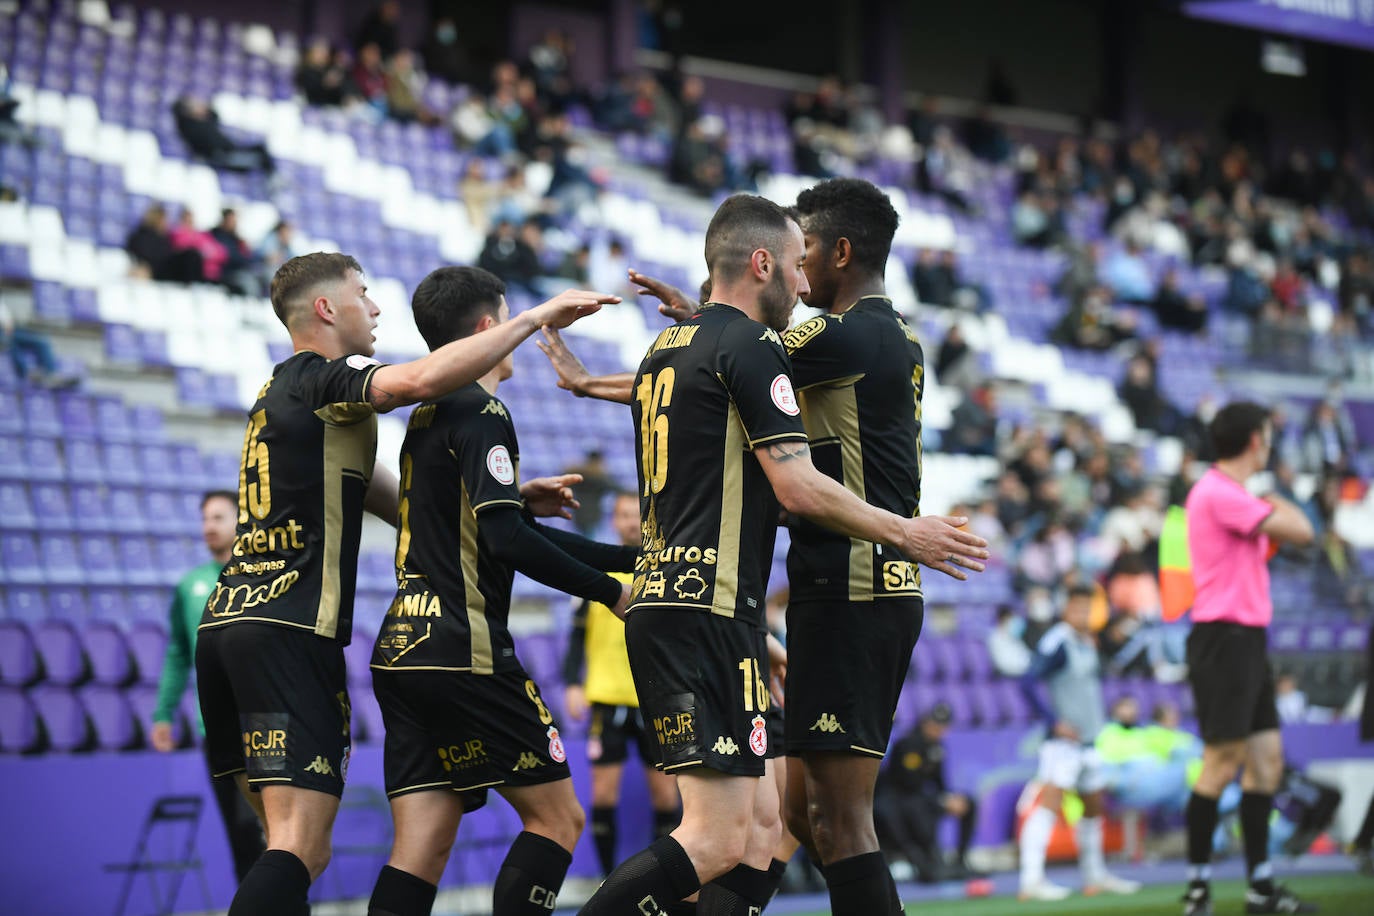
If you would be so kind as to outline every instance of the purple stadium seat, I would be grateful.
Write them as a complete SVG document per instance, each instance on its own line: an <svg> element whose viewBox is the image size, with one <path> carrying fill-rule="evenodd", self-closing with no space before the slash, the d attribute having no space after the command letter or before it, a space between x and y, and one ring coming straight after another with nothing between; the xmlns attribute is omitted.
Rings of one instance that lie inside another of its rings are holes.
<svg viewBox="0 0 1374 916"><path fill-rule="evenodd" d="M77 394L69 394L61 398L58 406L64 437L68 439L76 438L91 439L96 437L98 427L94 405L89 397Z"/></svg>
<svg viewBox="0 0 1374 916"><path fill-rule="evenodd" d="M89 590L90 618L94 620L105 620L117 623L121 623L130 619L129 605L124 590L120 588L108 587L98 587Z"/></svg>
<svg viewBox="0 0 1374 916"><path fill-rule="evenodd" d="M29 480L28 470L21 439L16 436L8 435L0 435L0 479Z"/></svg>
<svg viewBox="0 0 1374 916"><path fill-rule="evenodd" d="M33 437L25 440L22 444L24 462L27 467L27 477L31 482L48 481L60 481L66 478L66 469L69 465L69 461L64 461L61 449L57 440L44 437Z"/></svg>
<svg viewBox="0 0 1374 916"><path fill-rule="evenodd" d="M0 482L0 528L30 530L37 527L37 518L34 512L28 488L21 483L13 482Z"/></svg>
<svg viewBox="0 0 1374 916"><path fill-rule="evenodd" d="M72 527L75 531L92 532L108 532L113 528L106 490L103 485L90 483L76 483L71 486L70 491L73 512Z"/></svg>
<svg viewBox="0 0 1374 916"><path fill-rule="evenodd" d="M345 656L348 683L354 688L354 692L371 690L371 673L369 667L376 634L367 628L355 626L351 642L345 649Z"/></svg>
<svg viewBox="0 0 1374 916"><path fill-rule="evenodd" d="M233 452L215 452L204 457L204 480L207 488L216 489L227 489L236 492L240 471L240 455Z"/></svg>
<svg viewBox="0 0 1374 916"><path fill-rule="evenodd" d="M47 683L68 686L84 682L89 677L89 668L78 638L76 629L71 623L64 621L47 620L34 624L31 628L37 648L42 659Z"/></svg>
<svg viewBox="0 0 1374 916"><path fill-rule="evenodd" d="M68 475L73 482L104 483L105 475L101 453L94 442L83 440L67 440L64 445Z"/></svg>
<svg viewBox="0 0 1374 916"><path fill-rule="evenodd" d="M154 579L152 584L174 586L187 569L204 560L204 550L199 539L183 536L162 535L152 538L154 546Z"/></svg>
<svg viewBox="0 0 1374 916"><path fill-rule="evenodd" d="M37 710L25 691L11 687L0 687L0 752L20 754L38 751L42 746L42 735Z"/></svg>
<svg viewBox="0 0 1374 916"><path fill-rule="evenodd" d="M96 749L114 751L136 750L143 745L144 732L124 691L116 687L101 685L80 688L79 696L93 727Z"/></svg>
<svg viewBox="0 0 1374 916"><path fill-rule="evenodd" d="M109 537L97 535L85 535L80 538L79 550L85 576L85 581L93 585L116 585L124 581L125 577L120 567L122 559L117 553ZM126 539L120 538L121 543Z"/></svg>
<svg viewBox="0 0 1374 916"><path fill-rule="evenodd" d="M135 433L134 439L146 443L153 443L162 442L165 438L164 418L161 411L154 406L140 404L132 407L130 411L130 424Z"/></svg>
<svg viewBox="0 0 1374 916"><path fill-rule="evenodd" d="M30 691L30 697L33 701L44 727L49 746L56 751L84 751L94 747L94 733L85 709L73 691L67 687L55 686L41 686Z"/></svg>
<svg viewBox="0 0 1374 916"><path fill-rule="evenodd" d="M143 492L142 505L146 507L146 517L151 523L150 530L155 530L159 533L198 534L201 528L199 512L187 516L183 511L184 506L180 498L181 494L169 490L157 489L148 489Z"/></svg>
<svg viewBox="0 0 1374 916"><path fill-rule="evenodd" d="M35 515L42 520L43 526L50 529L63 530L72 528L74 520L66 487L56 483L40 483L32 486L30 490Z"/></svg>
<svg viewBox="0 0 1374 916"><path fill-rule="evenodd" d="M39 586L19 586L11 585L7 590L5 606L7 616L11 619L32 624L48 619L49 615L45 595Z"/></svg>
<svg viewBox="0 0 1374 916"><path fill-rule="evenodd" d="M113 364L129 367L140 367L142 362L138 334L131 325L112 323L104 326L104 350L106 359Z"/></svg>
<svg viewBox="0 0 1374 916"><path fill-rule="evenodd" d="M30 534L18 532L0 532L0 568L7 583L37 583L45 580L40 557L33 538Z"/></svg>
<svg viewBox="0 0 1374 916"><path fill-rule="evenodd" d="M124 633L115 624L104 621L94 621L81 628L80 633L90 668L93 682L100 685L119 687L128 685L134 681L137 672Z"/></svg>
<svg viewBox="0 0 1374 916"><path fill-rule="evenodd" d="M100 398L95 402L96 426L98 436L105 442L132 442L135 438L135 429L131 419L129 409L120 401L114 398Z"/></svg>
<svg viewBox="0 0 1374 916"><path fill-rule="evenodd" d="M56 397L49 391L38 389L29 389L24 396L23 411L26 431L31 435L58 436L63 433Z"/></svg>
<svg viewBox="0 0 1374 916"><path fill-rule="evenodd" d="M146 538L131 536L118 537L117 548L117 565L122 571L121 581L131 585L154 585L159 583L160 573L156 566L153 552L151 546Z"/></svg>
<svg viewBox="0 0 1374 916"><path fill-rule="evenodd" d="M55 620L68 621L81 626L90 617L87 599L82 588L74 586L51 586L46 591L46 603L49 616Z"/></svg>
<svg viewBox="0 0 1374 916"><path fill-rule="evenodd" d="M20 397L17 392L10 390L0 391L0 433L13 434L21 433L25 431L22 415Z"/></svg>
<svg viewBox="0 0 1374 916"><path fill-rule="evenodd" d="M132 627L127 642L137 670L138 683L146 685L157 685L163 667L168 641L168 635L165 629L158 625L142 621Z"/></svg>
<svg viewBox="0 0 1374 916"><path fill-rule="evenodd" d="M25 687L42 680L43 670L39 654L27 627L16 620L0 620L0 685L15 687Z"/></svg>
<svg viewBox="0 0 1374 916"><path fill-rule="evenodd" d="M143 482L144 472L137 462L133 446L123 443L105 443L101 450L104 479L113 484L139 485Z"/></svg>
<svg viewBox="0 0 1374 916"><path fill-rule="evenodd" d="M150 732L158 701L158 688L153 685L137 685L125 691L136 720L145 733ZM174 740L179 747L186 741L188 732L188 718L183 707L179 705L173 712L171 722ZM188 690L186 694L194 696L194 690Z"/></svg>
<svg viewBox="0 0 1374 916"><path fill-rule="evenodd" d="M108 502L111 530L119 534L142 534L150 529L149 519L145 517L143 499L139 491L127 488L113 487L108 491Z"/></svg>
<svg viewBox="0 0 1374 916"><path fill-rule="evenodd" d="M128 621L135 623L149 623L161 626L167 626L168 614L172 595L169 589L160 587L129 588L126 593L128 602Z"/></svg>

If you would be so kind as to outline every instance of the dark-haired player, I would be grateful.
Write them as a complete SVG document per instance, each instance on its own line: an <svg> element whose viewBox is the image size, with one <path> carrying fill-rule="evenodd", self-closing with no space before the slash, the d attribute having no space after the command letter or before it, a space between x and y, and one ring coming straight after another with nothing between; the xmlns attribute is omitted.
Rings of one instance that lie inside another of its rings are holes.
<svg viewBox="0 0 1374 916"><path fill-rule="evenodd" d="M775 887L768 869L779 836L777 788L763 776L767 741L764 715L769 705L763 614L777 506L856 537L888 545L915 559L981 569L982 541L938 520L897 516L869 505L813 467L779 331L786 330L798 293L807 293L802 232L788 212L761 198L738 194L721 204L707 229L705 246L713 299L687 320L661 332L642 362L632 387L641 490L642 542L627 625L627 642L640 701L659 738L662 767L678 774L684 814L680 827L619 867L581 911L589 916L664 913L707 881L699 905L702 913L761 912Z"/></svg>
<svg viewBox="0 0 1374 916"><path fill-rule="evenodd" d="M1191 489L1186 502L1189 544L1195 593L1186 658L1204 750L1202 767L1186 809L1189 883L1183 902L1186 916L1211 914L1210 861L1220 794L1243 766L1240 817L1249 882L1246 898L1246 913L1303 913L1317 910L1274 881L1268 852L1269 826L1275 792L1283 775L1283 755L1273 673L1267 654L1267 628L1273 616L1267 562L1270 543L1306 545L1313 540L1313 528L1302 510L1275 494L1259 498L1248 493L1245 482L1268 465L1273 430L1268 410L1256 403L1238 402L1221 408L1209 428L1217 461Z"/></svg>
<svg viewBox="0 0 1374 916"><path fill-rule="evenodd" d="M513 348L543 324L563 326L617 298L571 290L507 323L408 363L386 366L371 358L379 308L370 300L360 264L348 255L316 253L291 259L275 272L271 287L272 308L291 334L295 354L274 368L250 411L241 461L236 534L231 558L206 602L195 659L208 754L216 777L234 776L267 825L267 849L241 883L229 912L235 916L306 913L309 883L324 870L330 855L330 835L347 769L351 729L343 650L350 638L362 511L366 509L394 524L397 512L396 479L375 467L376 413L447 393L490 372Z"/></svg>
<svg viewBox="0 0 1374 916"><path fill-rule="evenodd" d="M427 916L463 813L483 806L490 788L504 796L524 823L495 879L493 914L503 916L552 911L585 818L573 791L560 732L536 685L519 663L507 620L515 570L552 587L603 604L623 615L630 588L604 570L631 571L635 548L604 545L535 524L526 517L517 484L519 453L513 421L495 389L513 371L509 356L479 380L415 409L401 452L401 488L396 562L398 589L376 641L372 662L374 688L386 723L385 780L396 830L391 856L378 879L368 911L375 916ZM417 327L432 351L509 321L503 282L480 267L443 267L429 274L416 288L411 305Z"/></svg>

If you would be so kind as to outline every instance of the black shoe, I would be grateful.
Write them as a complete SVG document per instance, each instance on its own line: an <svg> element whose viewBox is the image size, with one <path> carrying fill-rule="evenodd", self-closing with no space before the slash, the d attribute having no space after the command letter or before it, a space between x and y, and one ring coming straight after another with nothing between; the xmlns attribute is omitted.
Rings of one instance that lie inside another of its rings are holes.
<svg viewBox="0 0 1374 916"><path fill-rule="evenodd" d="M1184 905L1183 912L1184 916L1212 916L1212 904L1209 884L1198 882L1191 884L1181 901Z"/></svg>
<svg viewBox="0 0 1374 916"><path fill-rule="evenodd" d="M1303 901L1285 886L1276 885L1272 894L1265 895L1251 888L1246 889L1246 914L1285 914L1318 913L1320 908L1314 904Z"/></svg>
<svg viewBox="0 0 1374 916"><path fill-rule="evenodd" d="M987 874L972 868L963 860L956 860L945 867L944 877L948 880L973 880L987 878Z"/></svg>

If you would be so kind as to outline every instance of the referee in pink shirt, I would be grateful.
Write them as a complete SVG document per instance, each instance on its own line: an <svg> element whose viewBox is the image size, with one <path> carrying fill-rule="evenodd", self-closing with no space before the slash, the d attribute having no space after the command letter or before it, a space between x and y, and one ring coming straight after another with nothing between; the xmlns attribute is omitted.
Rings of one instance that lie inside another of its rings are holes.
<svg viewBox="0 0 1374 916"><path fill-rule="evenodd" d="M1245 913L1312 913L1318 909L1274 882L1268 851L1269 827L1273 798L1284 768L1273 672L1267 656L1267 629L1272 617L1267 562L1271 543L1305 545L1313 542L1313 528L1302 511L1277 495L1252 496L1245 481L1268 465L1272 436L1269 410L1255 403L1241 402L1220 409L1209 429L1218 461L1193 487L1186 501L1189 546L1196 594L1186 655L1204 749L1202 769L1187 807L1189 885L1183 901L1185 916L1211 915L1210 860L1220 794L1243 766L1240 814L1249 882Z"/></svg>

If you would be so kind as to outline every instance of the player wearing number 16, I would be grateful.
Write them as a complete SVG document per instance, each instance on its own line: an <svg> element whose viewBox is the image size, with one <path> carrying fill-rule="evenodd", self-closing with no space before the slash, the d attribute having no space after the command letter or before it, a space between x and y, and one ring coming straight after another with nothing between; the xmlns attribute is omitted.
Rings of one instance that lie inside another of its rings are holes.
<svg viewBox="0 0 1374 916"><path fill-rule="evenodd" d="M291 259L278 270L270 286L273 309L291 334L295 354L276 367L250 410L241 463L236 534L232 554L206 604L195 657L209 760L216 778L233 777L265 823L268 848L241 883L229 912L234 916L306 913L308 885L324 870L330 855L330 833L346 775L350 729L343 651L350 638L362 511L370 511L395 525L398 507L397 480L375 465L376 413L446 394L485 375L539 326L563 326L617 298L572 290L501 325L405 364L383 365L372 359L379 308L369 299L361 266L349 255L316 253Z"/></svg>
<svg viewBox="0 0 1374 916"><path fill-rule="evenodd" d="M661 333L637 369L631 404L639 457L642 539L626 626L626 644L641 706L658 739L662 768L677 774L683 803L682 825L615 870L581 911L586 916L674 913L678 902L701 888L700 909L706 912L761 912L775 887L768 870L781 830L776 784L763 776L768 749L764 715L769 705L763 613L779 506L851 537L888 545L920 561L930 548L929 523L872 507L813 466L782 340L798 295L808 293L802 230L785 210L760 197L739 194L722 203L706 232L705 253L712 284L711 300L693 316ZM944 552L976 570L987 553L981 540L953 532L971 540L951 542Z"/></svg>

